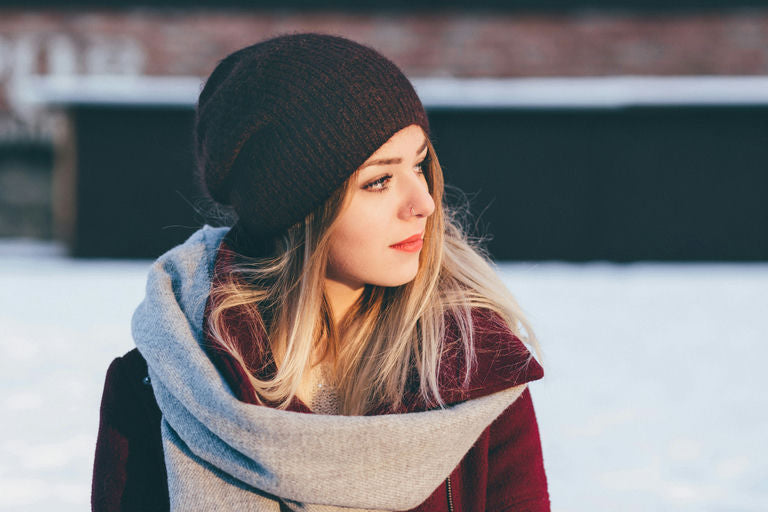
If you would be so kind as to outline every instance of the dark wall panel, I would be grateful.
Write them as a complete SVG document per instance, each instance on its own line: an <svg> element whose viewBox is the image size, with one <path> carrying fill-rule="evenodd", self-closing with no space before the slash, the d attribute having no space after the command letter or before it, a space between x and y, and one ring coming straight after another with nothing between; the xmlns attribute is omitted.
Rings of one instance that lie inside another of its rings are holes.
<svg viewBox="0 0 768 512"><path fill-rule="evenodd" d="M199 222L190 203L196 197L191 178L192 160L191 128L193 117L192 109L97 107L82 106L73 109L77 146L77 194L75 229L72 253L77 256L122 257L146 257L157 256L173 245L182 241L193 231L195 222Z"/></svg>
<svg viewBox="0 0 768 512"><path fill-rule="evenodd" d="M477 234L492 234L488 247L495 258L504 260L713 261L768 261L768 108L666 107L593 110L486 110L430 109L432 135L448 184L462 189L470 196L472 213L479 217ZM205 220L196 210L199 197L192 184L192 109L104 107L74 107L78 161L76 231L71 252L79 256L154 257L184 239Z"/></svg>
<svg viewBox="0 0 768 512"><path fill-rule="evenodd" d="M483 212L479 222L495 237L488 247L497 258L533 260L543 259L632 261L637 260L768 260L768 108L699 107L695 108L633 108L610 110L584 110L430 111L436 144L447 181L473 195L473 212Z"/></svg>

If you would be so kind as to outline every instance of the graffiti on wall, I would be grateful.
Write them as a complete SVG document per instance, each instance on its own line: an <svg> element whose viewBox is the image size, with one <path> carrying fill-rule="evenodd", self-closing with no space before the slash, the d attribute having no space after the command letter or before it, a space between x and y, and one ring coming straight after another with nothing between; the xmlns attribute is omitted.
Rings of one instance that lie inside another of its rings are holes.
<svg viewBox="0 0 768 512"><path fill-rule="evenodd" d="M63 33L34 33L0 34L0 139L10 140L46 138L50 129L50 122L44 115L33 118L18 115L8 97L9 84L23 84L26 78L34 76L116 75L141 75L144 71L147 59L146 51L140 41L122 34L90 34L82 36Z"/></svg>

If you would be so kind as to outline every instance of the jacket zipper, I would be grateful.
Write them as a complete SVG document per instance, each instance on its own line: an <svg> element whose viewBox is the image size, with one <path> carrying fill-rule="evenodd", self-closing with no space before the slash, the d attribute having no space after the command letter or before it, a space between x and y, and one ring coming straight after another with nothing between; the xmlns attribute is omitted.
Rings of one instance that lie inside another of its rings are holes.
<svg viewBox="0 0 768 512"><path fill-rule="evenodd" d="M451 489L450 475L446 480L447 492L448 504L448 508L449 512L453 512L453 505Z"/></svg>

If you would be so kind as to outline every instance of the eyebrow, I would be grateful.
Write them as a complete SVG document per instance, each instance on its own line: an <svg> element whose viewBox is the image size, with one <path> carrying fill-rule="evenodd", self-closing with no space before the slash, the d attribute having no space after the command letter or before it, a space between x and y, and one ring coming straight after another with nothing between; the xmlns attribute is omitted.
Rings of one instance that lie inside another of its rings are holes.
<svg viewBox="0 0 768 512"><path fill-rule="evenodd" d="M389 165L398 164L402 162L402 158L386 158L382 159L378 159L367 162L358 169L362 169L369 166L380 165ZM421 147L416 151L416 156L420 155L427 147L427 139L425 139Z"/></svg>

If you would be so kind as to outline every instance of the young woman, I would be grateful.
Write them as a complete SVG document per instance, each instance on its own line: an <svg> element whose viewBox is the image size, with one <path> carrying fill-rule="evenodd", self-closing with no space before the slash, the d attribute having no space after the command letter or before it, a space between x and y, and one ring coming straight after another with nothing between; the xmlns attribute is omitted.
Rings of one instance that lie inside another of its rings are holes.
<svg viewBox="0 0 768 512"><path fill-rule="evenodd" d="M148 276L146 296L133 315L132 330L137 348L112 362L106 376L94 466L92 502L93 510L286 510L548 511L549 501L538 429L527 382L543 377L543 370L521 340L540 351L531 327L482 250L469 240L454 212L442 203L443 177L430 137L426 113L410 82L392 62L370 48L338 36L310 33L279 36L237 51L220 62L205 84L197 105L195 136L200 185L209 196L238 215L231 229L205 226L154 262Z"/></svg>

